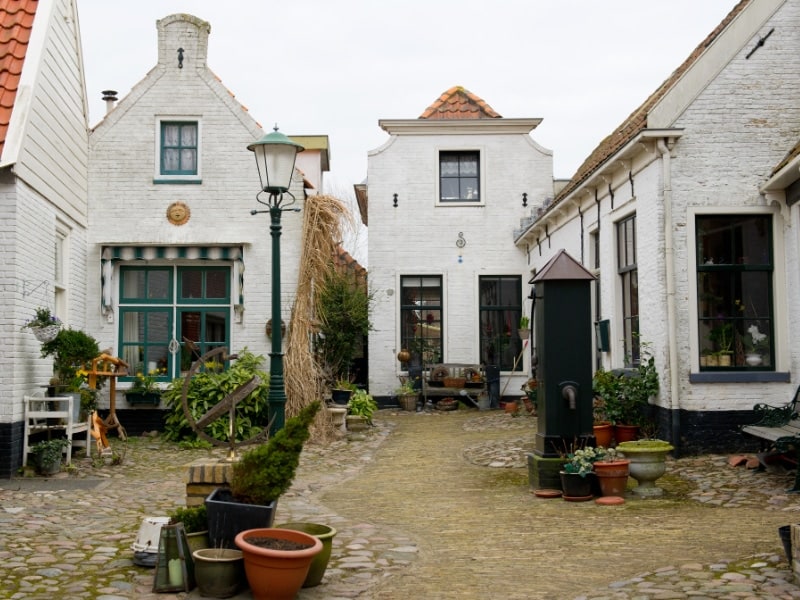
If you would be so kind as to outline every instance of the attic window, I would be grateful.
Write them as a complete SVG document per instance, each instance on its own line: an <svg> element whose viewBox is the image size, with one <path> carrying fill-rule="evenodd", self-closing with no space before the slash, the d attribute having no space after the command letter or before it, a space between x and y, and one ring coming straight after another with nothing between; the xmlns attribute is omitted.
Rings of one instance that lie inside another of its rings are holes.
<svg viewBox="0 0 800 600"><path fill-rule="evenodd" d="M480 153L476 151L443 151L439 153L440 171L440 202L480 202Z"/></svg>
<svg viewBox="0 0 800 600"><path fill-rule="evenodd" d="M197 175L198 171L198 127L197 122L161 122L161 175Z"/></svg>

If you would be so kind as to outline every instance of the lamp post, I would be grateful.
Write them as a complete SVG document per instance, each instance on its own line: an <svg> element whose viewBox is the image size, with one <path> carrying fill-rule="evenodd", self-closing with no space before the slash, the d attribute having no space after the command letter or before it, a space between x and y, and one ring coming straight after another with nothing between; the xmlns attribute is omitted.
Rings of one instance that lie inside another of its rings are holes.
<svg viewBox="0 0 800 600"><path fill-rule="evenodd" d="M274 130L246 147L255 155L262 190L255 196L258 202L268 207L268 210L251 210L252 215L269 211L271 221L270 230L272 241L272 261L271 284L272 306L272 324L281 324L280 290L281 286L280 257L281 216L284 210L299 212L300 208L289 208L296 200L289 191L297 153L303 151L303 147L279 132L276 124ZM279 327L274 327L271 339L270 366L270 380L268 398L270 424L270 436L283 428L285 421L285 405L286 401L283 360L282 339ZM283 205L284 193L291 197L291 202ZM267 194L267 200L261 198L261 194Z"/></svg>

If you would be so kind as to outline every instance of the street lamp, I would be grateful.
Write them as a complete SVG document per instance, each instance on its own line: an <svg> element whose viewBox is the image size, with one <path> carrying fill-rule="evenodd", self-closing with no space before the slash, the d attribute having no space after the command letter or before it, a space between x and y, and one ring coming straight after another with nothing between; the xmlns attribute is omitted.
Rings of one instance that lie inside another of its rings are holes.
<svg viewBox="0 0 800 600"><path fill-rule="evenodd" d="M299 212L300 208L289 208L297 199L289 192L297 153L303 151L303 147L279 132L276 124L273 132L265 135L259 140L246 147L254 153L262 189L255 197L258 202L268 207L268 210L251 210L252 215L269 211L271 220L270 233L272 240L272 271L271 275L272 315L272 323L281 323L280 287L281 289L280 256L281 215L284 210ZM282 345L282 337L276 328L271 337L270 368L270 380L268 398L270 425L270 436L283 428L285 420L285 405L286 401ZM291 197L291 202L283 205L284 193ZM267 194L267 200L261 198L261 194Z"/></svg>

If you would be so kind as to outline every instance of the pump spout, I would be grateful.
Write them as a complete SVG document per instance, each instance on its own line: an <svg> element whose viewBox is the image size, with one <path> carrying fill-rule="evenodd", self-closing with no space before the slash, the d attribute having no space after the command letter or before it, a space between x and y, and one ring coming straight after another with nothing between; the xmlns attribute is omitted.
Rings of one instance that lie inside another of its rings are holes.
<svg viewBox="0 0 800 600"><path fill-rule="evenodd" d="M568 401L569 409L574 410L576 409L577 393L577 389L573 384L568 384L562 387L562 397Z"/></svg>

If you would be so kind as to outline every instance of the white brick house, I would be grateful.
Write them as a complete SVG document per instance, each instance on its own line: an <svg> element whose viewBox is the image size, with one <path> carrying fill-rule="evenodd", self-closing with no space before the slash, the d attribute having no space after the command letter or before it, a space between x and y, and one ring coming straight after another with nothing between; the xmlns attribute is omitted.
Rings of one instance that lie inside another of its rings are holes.
<svg viewBox="0 0 800 600"><path fill-rule="evenodd" d="M386 143L368 154L369 283L375 299L372 315L374 328L369 337L369 386L371 394L384 399L392 395L409 364L397 362L399 350L424 351L424 363L447 362L495 365L502 369L502 388L511 377L510 390L516 396L531 366L517 333L520 315L526 310L528 264L524 249L513 245L511 233L525 215L553 194L552 153L538 145L529 134L542 120L502 118L481 99L463 88L455 87L448 90L417 119L381 120L379 124L390 136Z"/></svg>
<svg viewBox="0 0 800 600"><path fill-rule="evenodd" d="M744 0L726 18L650 98L597 147L558 196L516 239L517 249L527 252L533 272L562 247L598 275L593 319L610 321L610 349L598 353L598 362L607 368L624 367L639 358L639 339L650 345L660 376L660 393L656 400L660 435L686 451L735 448L748 441L738 434L737 425L753 419L751 408L757 401L780 405L790 400L798 383L800 321L799 230L796 146L800 129L800 3L796 0ZM761 359L749 358L754 333L767 335L757 349ZM793 147L795 154L784 160Z"/></svg>
<svg viewBox="0 0 800 600"><path fill-rule="evenodd" d="M184 336L197 342L203 351L222 344L235 352L245 348L266 356L271 343L264 330L271 313L271 245L269 215L251 215L251 210L265 208L254 199L260 187L255 161L247 146L264 134L260 126L205 64L210 24L188 14L175 14L158 21L158 63L127 95L116 103L90 134L90 220L87 303L90 329L100 342L131 365L133 372L159 370L159 380L167 382L188 368L190 354L182 343ZM301 238L302 216L289 211L283 215L281 243L282 311L288 324L297 277ZM312 161L304 163L306 178L296 171L291 190L298 208L304 207L305 182L321 183L323 170L327 170L327 137L317 136L313 138ZM132 411L125 414L126 428L139 416ZM118 394L117 407L128 408L123 394ZM122 378L118 389L126 389L126 379Z"/></svg>
<svg viewBox="0 0 800 600"><path fill-rule="evenodd" d="M39 357L40 344L30 332L19 329L32 318L37 307L47 307L71 327L84 327L85 281L88 170L87 109L75 0L40 0L36 2L14 2L0 9L2 80L0 87L0 210L3 234L0 238L0 288L2 292L3 315L0 324L3 342L0 352L5 366L0 380L0 477L10 477L21 463L23 427L23 397L47 384L52 372L49 361Z"/></svg>

